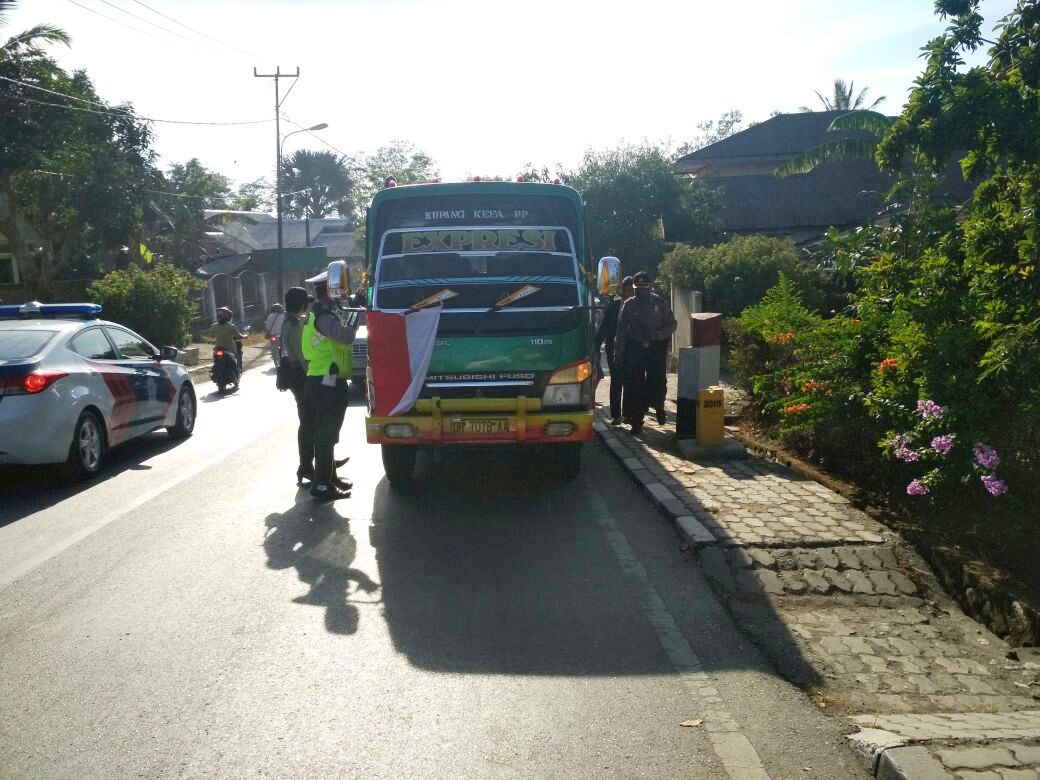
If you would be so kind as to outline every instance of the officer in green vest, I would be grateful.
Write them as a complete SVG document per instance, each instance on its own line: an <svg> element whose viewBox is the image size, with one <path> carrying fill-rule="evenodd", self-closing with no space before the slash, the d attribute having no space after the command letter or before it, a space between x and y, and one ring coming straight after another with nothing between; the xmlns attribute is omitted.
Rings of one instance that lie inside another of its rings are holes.
<svg viewBox="0 0 1040 780"><path fill-rule="evenodd" d="M315 300L302 334L302 352L308 363L304 394L314 436L315 467L310 495L321 502L350 497L351 483L339 480L335 474L334 450L345 415L349 398L348 383L352 367L351 345L355 337L358 325L358 313L342 311L341 304L350 292L338 284L330 291L327 271L307 281L315 284Z"/></svg>

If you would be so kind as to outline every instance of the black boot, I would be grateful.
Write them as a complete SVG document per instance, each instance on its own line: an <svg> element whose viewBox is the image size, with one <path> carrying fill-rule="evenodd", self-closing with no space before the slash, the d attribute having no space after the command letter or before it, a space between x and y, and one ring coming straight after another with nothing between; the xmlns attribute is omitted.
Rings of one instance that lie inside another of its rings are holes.
<svg viewBox="0 0 1040 780"><path fill-rule="evenodd" d="M339 489L335 484L316 482L310 491L310 495L316 500L324 502L350 497L350 492Z"/></svg>

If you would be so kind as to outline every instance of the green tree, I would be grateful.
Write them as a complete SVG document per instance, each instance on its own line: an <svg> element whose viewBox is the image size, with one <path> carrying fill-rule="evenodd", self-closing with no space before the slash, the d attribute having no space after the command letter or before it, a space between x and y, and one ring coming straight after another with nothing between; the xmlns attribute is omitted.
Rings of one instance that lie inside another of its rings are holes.
<svg viewBox="0 0 1040 780"><path fill-rule="evenodd" d="M705 241L715 234L716 218L711 199L702 185L676 176L673 170L671 155L663 146L648 143L640 145L621 145L612 149L587 151L580 167L564 175L563 180L581 193L585 203L592 253L596 256L613 255L622 259L629 271L655 271L667 248L666 237L675 240L676 234L687 234L696 228L705 226Z"/></svg>
<svg viewBox="0 0 1040 780"><path fill-rule="evenodd" d="M239 211L250 211L269 212L273 209L274 199L274 189L270 182L263 178L259 178L252 181L241 184L230 199L230 208Z"/></svg>
<svg viewBox="0 0 1040 780"><path fill-rule="evenodd" d="M430 156L410 142L395 140L371 153L363 156L359 164L356 201L359 209L363 209L369 203L376 192L383 188L386 178L392 177L400 184L418 183L431 181L439 176L438 168Z"/></svg>
<svg viewBox="0 0 1040 780"><path fill-rule="evenodd" d="M17 33L7 40L0 48L0 60L21 55L28 52L38 51L41 45L59 43L67 46L71 45L71 38L63 29L52 24L42 23ZM15 10L18 4L18 0L0 0L0 29L8 26L11 13Z"/></svg>
<svg viewBox="0 0 1040 780"><path fill-rule="evenodd" d="M343 216L350 216L355 210L353 198L356 183L344 157L328 151L300 150L282 160L282 173L283 211L294 218L309 217L313 219L323 218L333 213Z"/></svg>
<svg viewBox="0 0 1040 780"><path fill-rule="evenodd" d="M106 317L124 324L138 332L154 344L162 346L170 345L180 347L188 343L190 336L190 325L198 310L197 295L206 286L186 271L161 262L148 270L132 265L125 269L113 271L90 285L87 292L90 299L102 305Z"/></svg>
<svg viewBox="0 0 1040 780"><path fill-rule="evenodd" d="M878 161L889 171L902 172L908 164L923 169L921 178L934 178L951 160L958 159L966 179L982 179L970 202L955 215L950 211L919 255L882 255L868 271L862 305L874 307L906 325L893 335L894 345L907 351L914 383L941 402L956 405L975 433L1005 440L1026 469L1040 447L1040 304L1040 101L1040 5L1021 1L1000 24L986 64L965 69L964 56L985 46L978 0L939 0L936 11L952 23L945 33L926 45L927 61L903 112L878 148ZM925 197L912 198L911 217L923 221L935 210Z"/></svg>
<svg viewBox="0 0 1040 780"><path fill-rule="evenodd" d="M157 175L153 189L164 194L153 193L154 201L164 217L151 237L150 247L176 266L193 270L207 259L200 241L208 229L205 217L206 209L233 209L230 178L204 167L196 157L186 162L171 164L164 175Z"/></svg>
<svg viewBox="0 0 1040 780"><path fill-rule="evenodd" d="M723 140L738 131L743 121L743 113L738 110L731 110L723 113L717 120L708 120L697 124L698 134L695 138L679 146L675 153L675 157L680 157Z"/></svg>
<svg viewBox="0 0 1040 780"><path fill-rule="evenodd" d="M673 284L703 292L705 309L729 315L739 315L745 308L758 304L768 290L777 285L782 276L796 287L801 297L814 310L824 312L843 307L847 302L839 280L801 257L791 240L758 235L732 237L729 241L709 247L680 244L666 255L660 267L660 274Z"/></svg>
<svg viewBox="0 0 1040 780"><path fill-rule="evenodd" d="M85 72L66 73L36 48L11 50L0 62L0 74L16 81L4 89L8 96L35 99L40 95L26 85L41 85L94 105L95 111L74 110L78 104L70 100L60 106L23 101L16 111L0 112L0 222L0 231L8 238L21 275L32 296L48 297L56 276L73 271L90 273L109 264L122 246L134 246L141 231L141 222L152 157L150 128L134 116L129 106L110 106L100 99ZM30 254L30 243L38 249Z"/></svg>
<svg viewBox="0 0 1040 780"><path fill-rule="evenodd" d="M865 159L875 157L881 139L895 121L877 112L866 110L856 110L835 118L828 127L828 132L855 131L865 131L868 136L834 138L816 146L793 158L776 169L776 175L783 176L808 172L821 164L853 159Z"/></svg>
<svg viewBox="0 0 1040 780"><path fill-rule="evenodd" d="M863 88L856 94L853 81L846 84L843 79L835 78L833 85L833 90L831 96L825 96L819 92L815 93L821 104L824 111L849 111L862 109L873 110L886 100L885 96L878 97L871 104L867 104L869 88ZM815 109L808 106L801 106L799 111L810 112Z"/></svg>

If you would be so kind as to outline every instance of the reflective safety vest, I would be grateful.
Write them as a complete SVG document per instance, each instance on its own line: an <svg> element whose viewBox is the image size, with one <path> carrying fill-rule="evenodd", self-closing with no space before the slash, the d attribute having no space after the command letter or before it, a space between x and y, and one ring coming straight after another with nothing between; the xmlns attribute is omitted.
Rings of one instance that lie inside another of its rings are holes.
<svg viewBox="0 0 1040 780"><path fill-rule="evenodd" d="M303 329L302 340L302 352L308 363L307 376L324 376L330 373L331 366L335 364L338 369L338 376L345 380L349 379L352 369L352 346L335 341L320 333L316 328L315 323L318 315L325 313L328 309L316 307L308 317Z"/></svg>

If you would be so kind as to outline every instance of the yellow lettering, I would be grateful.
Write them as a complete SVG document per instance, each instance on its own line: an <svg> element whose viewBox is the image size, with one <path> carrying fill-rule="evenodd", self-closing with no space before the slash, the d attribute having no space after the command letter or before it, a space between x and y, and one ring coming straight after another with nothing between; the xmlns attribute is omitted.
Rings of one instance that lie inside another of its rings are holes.
<svg viewBox="0 0 1040 780"><path fill-rule="evenodd" d="M503 230L499 232L499 248L503 250L515 249L519 248L520 238L519 231L515 230Z"/></svg>
<svg viewBox="0 0 1040 780"><path fill-rule="evenodd" d="M461 231L452 231L449 235L449 246L452 251L461 251L472 243L472 236L471 232Z"/></svg>
<svg viewBox="0 0 1040 780"><path fill-rule="evenodd" d="M523 250L537 251L543 249L544 241L542 231L530 229L522 231L522 237L525 244L518 247Z"/></svg>
<svg viewBox="0 0 1040 780"><path fill-rule="evenodd" d="M557 251L555 240L556 236L556 231L552 230L543 230L544 240L544 251Z"/></svg>
<svg viewBox="0 0 1040 780"><path fill-rule="evenodd" d="M405 233L402 238L402 253L404 254L419 251L424 241L424 233Z"/></svg>
<svg viewBox="0 0 1040 780"><path fill-rule="evenodd" d="M444 242L450 237L450 232L445 232L433 231L424 233L430 243L428 247L426 247L426 251L450 251L450 247Z"/></svg>
<svg viewBox="0 0 1040 780"><path fill-rule="evenodd" d="M478 251L483 251L496 249L498 244L496 231L484 230L480 231L475 231L473 235L473 250Z"/></svg>

